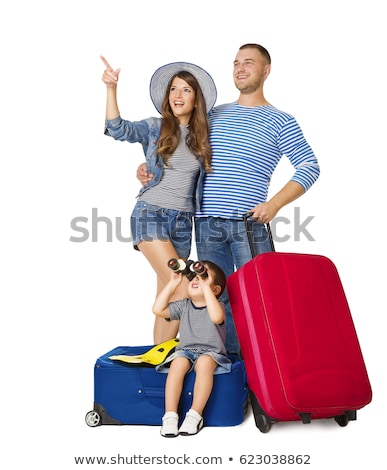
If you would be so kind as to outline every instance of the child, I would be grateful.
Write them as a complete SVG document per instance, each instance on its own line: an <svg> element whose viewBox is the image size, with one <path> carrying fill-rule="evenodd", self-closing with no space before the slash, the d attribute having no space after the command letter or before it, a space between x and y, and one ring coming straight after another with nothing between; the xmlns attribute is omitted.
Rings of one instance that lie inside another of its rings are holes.
<svg viewBox="0 0 387 470"><path fill-rule="evenodd" d="M171 279L157 297L153 306L154 314L167 320L180 320L179 335L180 340L175 352L156 368L159 372L168 372L165 394L165 414L162 420L161 435L165 437L174 437L178 435L193 435L198 433L203 426L203 411L212 391L214 374L230 372L231 368L231 361L227 356L225 345L226 326L224 304L217 299L225 289L226 279L222 270L215 264L209 261L202 261L206 268L207 276L196 275L188 284L188 298L171 302L170 299L182 281L183 274L171 271ZM179 417L177 412L185 375L194 367L196 374L192 406L187 413L184 421L178 430Z"/></svg>

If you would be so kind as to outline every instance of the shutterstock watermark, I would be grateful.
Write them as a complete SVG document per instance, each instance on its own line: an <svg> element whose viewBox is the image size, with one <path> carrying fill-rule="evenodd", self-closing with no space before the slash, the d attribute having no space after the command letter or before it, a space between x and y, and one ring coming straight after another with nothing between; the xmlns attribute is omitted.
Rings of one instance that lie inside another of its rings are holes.
<svg viewBox="0 0 387 470"><path fill-rule="evenodd" d="M103 230L104 236L104 241L109 242L113 242L113 239L120 242L127 243L133 242L130 232L128 236L123 236L122 221L122 217L115 217L114 220L108 217L98 215L98 208L92 208L91 218L83 216L78 216L72 219L70 224L73 231L80 235L70 237L70 241L78 243L89 241L91 236L91 242L100 242L99 232ZM126 220L131 219L128 216Z"/></svg>
<svg viewBox="0 0 387 470"><path fill-rule="evenodd" d="M92 208L91 213L91 217L81 216L74 217L69 224L73 233L68 240L75 243L94 242L115 242L129 243L133 241L129 226L130 216L124 218L129 228L123 229L123 221L122 217L116 217L112 218L98 214L98 208ZM270 224L272 235L275 243L285 242L290 240L297 241L307 240L313 242L315 239L312 234L309 227L315 216L307 216L301 219L301 209L295 206L292 219L282 216L275 217ZM136 221L142 233L146 238L147 228L152 226L151 232L161 235L164 231L163 228L169 229L166 225L163 227L157 224L153 215L143 215ZM216 229L216 226L211 227L211 220L210 227L214 234L214 241L221 242L226 239L222 232ZM179 238L191 237L191 232L185 234L183 230L179 234ZM169 218L165 216L165 221L160 224L169 224Z"/></svg>

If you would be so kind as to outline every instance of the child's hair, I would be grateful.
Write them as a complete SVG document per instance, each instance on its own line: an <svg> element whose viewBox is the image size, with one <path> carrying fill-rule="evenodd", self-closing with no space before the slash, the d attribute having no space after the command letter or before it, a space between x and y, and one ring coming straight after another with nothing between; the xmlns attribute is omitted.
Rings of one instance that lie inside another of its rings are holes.
<svg viewBox="0 0 387 470"><path fill-rule="evenodd" d="M214 285L217 285L221 287L221 291L219 293L216 297L219 298L224 291L226 286L226 277L224 271L216 264L208 260L202 260L201 262L210 270L213 276L213 279Z"/></svg>

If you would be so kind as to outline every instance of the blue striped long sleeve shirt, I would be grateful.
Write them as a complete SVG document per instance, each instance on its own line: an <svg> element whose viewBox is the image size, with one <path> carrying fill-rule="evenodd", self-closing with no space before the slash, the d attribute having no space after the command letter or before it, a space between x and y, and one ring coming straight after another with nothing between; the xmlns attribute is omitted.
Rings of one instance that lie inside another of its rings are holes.
<svg viewBox="0 0 387 470"><path fill-rule="evenodd" d="M253 107L240 106L236 102L215 107L209 115L210 137L213 153L212 165L213 171L207 174L204 182L202 208L195 215L199 217L210 216L228 218L239 218L253 207L267 199L271 177L282 156L286 155L295 169L292 180L300 184L306 192L318 178L320 171L318 162L299 125L293 116L270 105Z"/></svg>

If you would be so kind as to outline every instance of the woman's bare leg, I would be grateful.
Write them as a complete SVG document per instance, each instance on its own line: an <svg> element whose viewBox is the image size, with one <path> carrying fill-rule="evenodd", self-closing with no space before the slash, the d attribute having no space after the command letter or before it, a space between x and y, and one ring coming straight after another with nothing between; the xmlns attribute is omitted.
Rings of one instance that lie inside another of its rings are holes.
<svg viewBox="0 0 387 470"><path fill-rule="evenodd" d="M168 241L155 240L151 242L143 241L137 246L146 258L156 273L157 277L157 296L169 281L171 272L167 264L170 258L179 258L179 257L172 243ZM153 338L155 344L175 338L178 332L179 325L178 321L167 322L162 318L156 317L155 321ZM187 297L187 288L188 282L184 278L182 283L176 291L171 301L181 299Z"/></svg>

